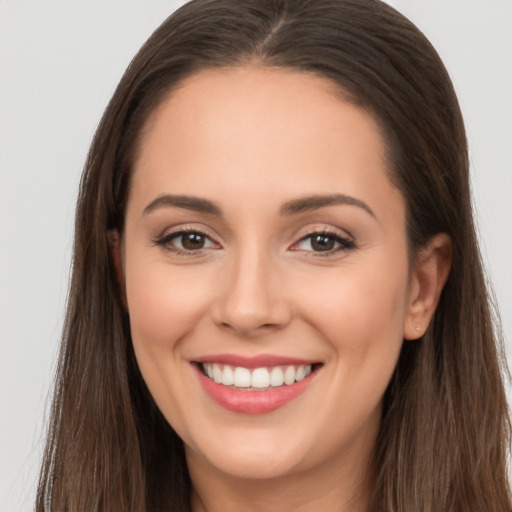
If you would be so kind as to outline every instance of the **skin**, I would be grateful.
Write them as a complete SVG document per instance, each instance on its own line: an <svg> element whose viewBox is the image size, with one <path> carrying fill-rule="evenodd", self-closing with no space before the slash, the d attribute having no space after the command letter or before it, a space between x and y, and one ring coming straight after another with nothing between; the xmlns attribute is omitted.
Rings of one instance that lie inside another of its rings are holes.
<svg viewBox="0 0 512 512"><path fill-rule="evenodd" d="M192 76L155 110L144 131L136 161L127 208L125 230L113 245L113 255L129 314L135 352L142 374L158 406L184 442L193 486L192 507L194 511L363 511L370 481L365 480L380 423L382 397L395 367L403 340L421 337L430 320L450 267L450 242L444 234L434 237L412 262L408 261L404 198L389 180L382 139L373 117L341 98L327 80L303 73L249 66L232 69L204 71ZM207 354L221 353L255 356L262 353L303 358L323 363L304 393L271 413L252 415L225 410L204 392L191 362ZM358 199L362 204L334 204L286 215L280 211L287 202L313 195L331 195L335 193ZM148 205L164 194L193 196L214 202L222 215L162 204L144 212ZM167 236L185 229L207 234L201 250L184 250L181 236ZM328 237L331 249L320 252L307 235L326 231L351 242L348 248Z"/></svg>

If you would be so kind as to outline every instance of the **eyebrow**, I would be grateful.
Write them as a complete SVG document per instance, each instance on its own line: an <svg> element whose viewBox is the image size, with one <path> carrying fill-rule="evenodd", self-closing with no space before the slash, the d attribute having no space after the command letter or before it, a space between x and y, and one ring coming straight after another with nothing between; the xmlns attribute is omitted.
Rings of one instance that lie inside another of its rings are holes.
<svg viewBox="0 0 512 512"><path fill-rule="evenodd" d="M315 195L289 201L282 206L281 211L281 216L288 216L322 208L334 205L347 205L359 207L375 218L375 214L365 202L356 198L342 194L332 194L328 195ZM149 204L144 210L143 214L148 214L156 209L164 207L174 207L218 216L222 216L222 211L220 207L212 201L194 196L165 194L158 197Z"/></svg>
<svg viewBox="0 0 512 512"><path fill-rule="evenodd" d="M287 202L282 206L281 215L287 216L318 209L324 207L334 205L347 205L359 207L369 213L372 217L376 218L375 214L367 204L361 200L353 197L342 194L331 194L329 195L314 195Z"/></svg>
<svg viewBox="0 0 512 512"><path fill-rule="evenodd" d="M161 207L175 207L203 213L221 216L222 214L220 207L211 201L201 198L185 195L176 195L166 194L156 198L145 208L143 213L147 214Z"/></svg>

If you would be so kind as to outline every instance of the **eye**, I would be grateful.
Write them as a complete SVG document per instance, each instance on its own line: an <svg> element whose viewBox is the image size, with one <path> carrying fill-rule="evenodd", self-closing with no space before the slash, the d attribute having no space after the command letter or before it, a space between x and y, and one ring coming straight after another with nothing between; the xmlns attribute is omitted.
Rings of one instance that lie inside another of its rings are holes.
<svg viewBox="0 0 512 512"><path fill-rule="evenodd" d="M176 232L167 234L163 236L155 241L156 244L164 247L169 250L179 254L184 254L198 252L204 249L211 248L217 248L218 246L208 235L196 230L183 230Z"/></svg>
<svg viewBox="0 0 512 512"><path fill-rule="evenodd" d="M326 255L355 248L355 243L350 239L343 237L336 233L325 231L317 231L309 234L300 239L293 247L293 250L307 251L309 252L324 253Z"/></svg>

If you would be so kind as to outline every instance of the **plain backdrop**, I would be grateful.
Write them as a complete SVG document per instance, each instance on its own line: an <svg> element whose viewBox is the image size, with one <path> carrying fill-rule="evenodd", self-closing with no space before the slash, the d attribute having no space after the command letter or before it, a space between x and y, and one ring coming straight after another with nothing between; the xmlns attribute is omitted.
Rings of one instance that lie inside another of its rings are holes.
<svg viewBox="0 0 512 512"><path fill-rule="evenodd" d="M53 1L0 0L0 413L0 512L22 512L32 510L42 443L47 398L53 374L66 297L72 242L72 225L77 185L89 143L103 110L127 64L143 42L168 14L183 2L156 0ZM389 0L392 4L414 21L434 43L453 78L465 116L470 144L475 207L485 261L500 305L508 353L512 357L512 197L512 0Z"/></svg>

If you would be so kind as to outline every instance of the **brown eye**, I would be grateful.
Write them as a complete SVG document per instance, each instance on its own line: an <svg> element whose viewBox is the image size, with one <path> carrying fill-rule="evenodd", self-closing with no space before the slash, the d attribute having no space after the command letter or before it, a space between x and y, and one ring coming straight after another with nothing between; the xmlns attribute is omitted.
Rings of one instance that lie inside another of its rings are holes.
<svg viewBox="0 0 512 512"><path fill-rule="evenodd" d="M324 253L324 255L334 254L343 251L347 251L355 248L356 246L354 242L335 233L325 232L320 231L312 233L304 237L295 245L293 250L298 250L311 253Z"/></svg>
<svg viewBox="0 0 512 512"><path fill-rule="evenodd" d="M195 250L202 249L205 244L205 236L199 233L191 232L180 235L182 236L182 240L181 244L184 249L189 250Z"/></svg>
<svg viewBox="0 0 512 512"><path fill-rule="evenodd" d="M329 251L334 249L336 244L336 240L332 236L325 234L316 234L311 237L311 246L314 251Z"/></svg>
<svg viewBox="0 0 512 512"><path fill-rule="evenodd" d="M217 244L211 240L209 236L199 231L187 230L171 233L170 233L155 241L157 245L162 246L167 250L177 253L190 254L198 253L204 249L218 248Z"/></svg>

